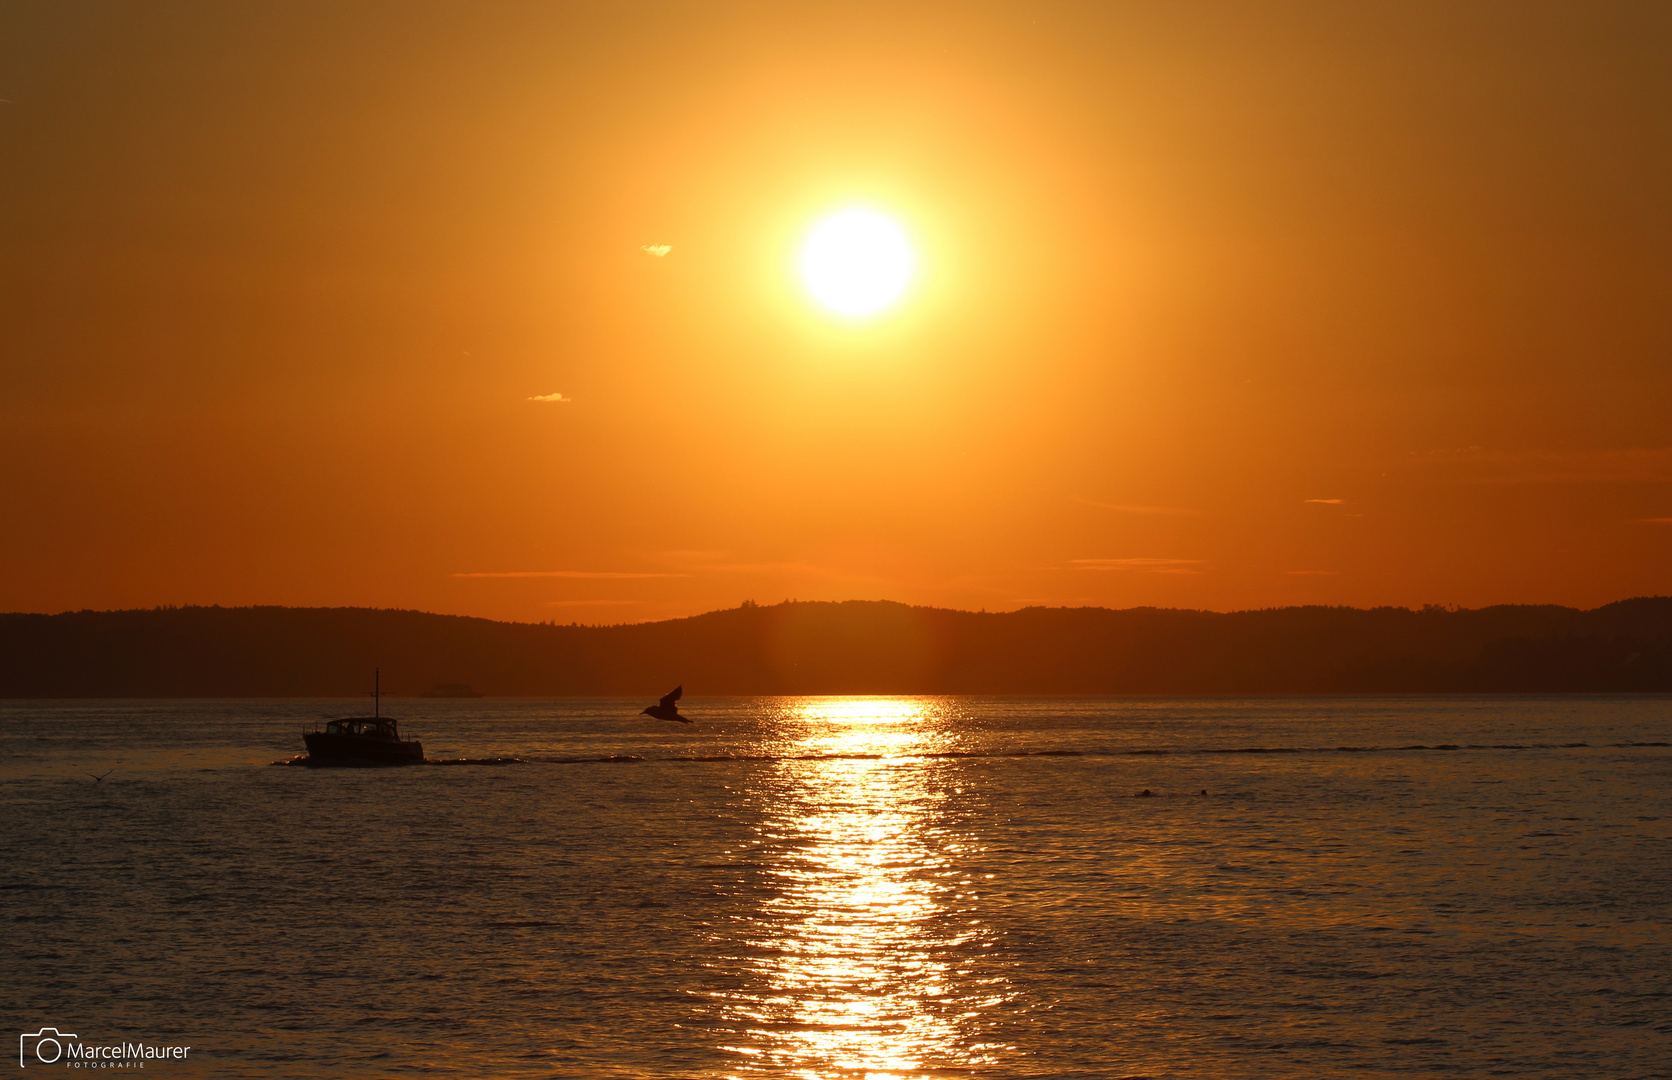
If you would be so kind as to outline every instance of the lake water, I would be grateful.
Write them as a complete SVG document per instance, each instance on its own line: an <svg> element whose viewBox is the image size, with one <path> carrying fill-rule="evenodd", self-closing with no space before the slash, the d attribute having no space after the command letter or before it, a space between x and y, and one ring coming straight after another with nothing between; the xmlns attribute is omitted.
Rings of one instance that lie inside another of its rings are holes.
<svg viewBox="0 0 1672 1080"><path fill-rule="evenodd" d="M1672 1076L1672 698L1300 699L686 698L689 728L633 716L646 700L399 701L389 708L435 761L523 760L371 770L274 767L301 749L299 730L359 706L329 701L0 702L0 1010L22 1034L50 1026L92 1041L190 1044L186 1064L149 1064L147 1075L575 1077L1209 1077L1470 1076L1643 1078Z"/></svg>

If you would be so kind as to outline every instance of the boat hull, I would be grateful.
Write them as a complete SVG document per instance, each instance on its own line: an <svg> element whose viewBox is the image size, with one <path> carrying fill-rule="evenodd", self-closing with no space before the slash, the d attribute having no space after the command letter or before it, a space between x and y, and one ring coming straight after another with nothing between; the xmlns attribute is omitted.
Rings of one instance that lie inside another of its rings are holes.
<svg viewBox="0 0 1672 1080"><path fill-rule="evenodd" d="M416 740L402 740L320 732L309 732L302 735L308 751L307 764L322 766L390 766L424 764L422 744Z"/></svg>

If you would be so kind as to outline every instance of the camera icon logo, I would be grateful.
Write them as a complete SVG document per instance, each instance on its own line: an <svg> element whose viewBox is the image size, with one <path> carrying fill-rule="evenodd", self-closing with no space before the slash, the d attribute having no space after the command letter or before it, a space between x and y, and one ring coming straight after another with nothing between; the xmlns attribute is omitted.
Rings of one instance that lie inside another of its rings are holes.
<svg viewBox="0 0 1672 1080"><path fill-rule="evenodd" d="M76 1040L76 1035L72 1033L64 1033L55 1028L44 1027L34 1033L24 1033L20 1035L20 1048L19 1063L20 1067L26 1067L25 1056L32 1051L38 1062L45 1064L57 1063L62 1057L64 1052L63 1040Z"/></svg>

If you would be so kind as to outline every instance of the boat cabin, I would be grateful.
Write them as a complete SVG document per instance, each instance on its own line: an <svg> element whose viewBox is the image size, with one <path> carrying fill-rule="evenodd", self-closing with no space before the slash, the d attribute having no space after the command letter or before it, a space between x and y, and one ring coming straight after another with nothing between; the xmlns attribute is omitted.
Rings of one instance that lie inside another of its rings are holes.
<svg viewBox="0 0 1672 1080"><path fill-rule="evenodd" d="M346 718L327 722L326 733L336 735L349 735L376 738L399 739L395 720L387 718Z"/></svg>

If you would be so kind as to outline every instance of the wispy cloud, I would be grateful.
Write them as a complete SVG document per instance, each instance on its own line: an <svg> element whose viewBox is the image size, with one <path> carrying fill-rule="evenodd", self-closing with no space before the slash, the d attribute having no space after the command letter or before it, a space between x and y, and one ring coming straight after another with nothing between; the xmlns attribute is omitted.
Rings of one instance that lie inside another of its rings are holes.
<svg viewBox="0 0 1672 1080"><path fill-rule="evenodd" d="M1340 572L1328 570L1292 570L1284 573L1293 576L1338 576Z"/></svg>
<svg viewBox="0 0 1672 1080"><path fill-rule="evenodd" d="M1672 525L1672 517L1657 517L1655 518L1639 519L1640 523L1661 524L1667 524Z"/></svg>
<svg viewBox="0 0 1672 1080"><path fill-rule="evenodd" d="M550 394L531 396L526 400L537 402L560 403L568 403L573 402L571 398L566 397L561 393L554 393Z"/></svg>
<svg viewBox="0 0 1672 1080"><path fill-rule="evenodd" d="M641 245L641 249L656 258L662 258L669 254L672 250L671 245L663 244L656 244L654 245Z"/></svg>
<svg viewBox="0 0 1672 1080"><path fill-rule="evenodd" d="M1197 574L1201 571L1192 568L1202 564L1205 560L1168 558L1136 557L1116 559L1072 559L1069 564L1078 570L1103 571L1135 571L1159 574Z"/></svg>
<svg viewBox="0 0 1672 1080"><path fill-rule="evenodd" d="M1202 512L1193 508L1131 504L1115 504L1074 496L1075 501L1092 506L1128 514L1145 515L1195 515Z"/></svg>
<svg viewBox="0 0 1672 1080"><path fill-rule="evenodd" d="M599 599L597 600L565 600L544 602L544 606L561 607L638 605L643 601L619 599Z"/></svg>
<svg viewBox="0 0 1672 1080"><path fill-rule="evenodd" d="M1330 505L1339 505L1343 504L1344 500L1339 498L1310 498L1303 500L1303 503Z"/></svg>
<svg viewBox="0 0 1672 1080"><path fill-rule="evenodd" d="M543 571L471 572L455 573L449 576L457 578L556 578L579 579L610 579L614 580L633 579L682 578L692 576L684 573L625 572L580 571L573 570L547 570Z"/></svg>

